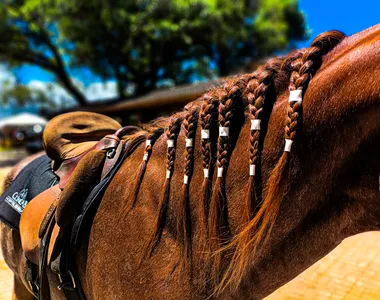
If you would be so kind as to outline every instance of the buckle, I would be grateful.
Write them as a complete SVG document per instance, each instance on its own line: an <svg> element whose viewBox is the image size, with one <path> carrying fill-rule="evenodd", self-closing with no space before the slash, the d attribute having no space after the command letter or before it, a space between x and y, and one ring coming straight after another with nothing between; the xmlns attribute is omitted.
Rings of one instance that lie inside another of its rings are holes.
<svg viewBox="0 0 380 300"><path fill-rule="evenodd" d="M27 282L33 294L34 295L36 296L37 295L39 290L39 286L34 282L28 280Z"/></svg>
<svg viewBox="0 0 380 300"><path fill-rule="evenodd" d="M61 290L65 287L69 285L71 285L71 287L75 289L76 288L76 284L73 276L72 274L68 269L67 273L68 273L71 280L71 282L64 282L62 279L62 275L60 274L58 274L59 279L60 283L57 288L59 289L57 290Z"/></svg>
<svg viewBox="0 0 380 300"><path fill-rule="evenodd" d="M116 148L110 148L106 153L107 158L111 159L115 156L116 152Z"/></svg>

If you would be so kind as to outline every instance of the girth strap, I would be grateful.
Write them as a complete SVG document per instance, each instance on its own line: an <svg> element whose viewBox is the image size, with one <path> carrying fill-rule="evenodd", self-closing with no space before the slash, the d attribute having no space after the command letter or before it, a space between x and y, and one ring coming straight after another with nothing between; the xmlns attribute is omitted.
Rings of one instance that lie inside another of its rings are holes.
<svg viewBox="0 0 380 300"><path fill-rule="evenodd" d="M86 300L76 267L75 260L72 252L69 247L69 243L65 242L62 246L62 250L54 261L51 262L51 270L58 275L60 283L58 289L62 291L65 295L68 300ZM69 234L65 233L64 240L69 238Z"/></svg>
<svg viewBox="0 0 380 300"><path fill-rule="evenodd" d="M69 246L69 242L65 241L70 239L70 231L68 230L61 233L63 237L58 237L54 248L58 247L58 255L54 260L50 262L50 266L53 273L57 274L60 282L58 289L62 291L68 300L86 300L85 296L79 280L79 275L77 272ZM50 289L46 271L49 264L49 247L52 240L52 236L56 223L55 213L57 208L58 200L57 198L50 206L43 222L47 223L45 230L41 230L42 237L40 245L39 283L38 298L40 300L50 300ZM70 228L72 224L68 223L67 226Z"/></svg>

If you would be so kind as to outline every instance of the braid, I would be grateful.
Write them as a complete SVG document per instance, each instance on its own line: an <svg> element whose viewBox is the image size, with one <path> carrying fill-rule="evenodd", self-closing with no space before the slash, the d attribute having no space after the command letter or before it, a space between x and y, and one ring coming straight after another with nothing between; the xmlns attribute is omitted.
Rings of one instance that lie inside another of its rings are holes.
<svg viewBox="0 0 380 300"><path fill-rule="evenodd" d="M264 109L269 108L272 103L273 106L274 100L270 103L266 103L266 99L271 86L274 84L274 78L280 70L281 63L284 61L284 58L274 58L255 72L257 75L252 78L248 83L245 92L247 99L249 110L249 114L251 121L251 127L249 143L249 175L247 194L245 207L246 211L243 215L243 224L247 223L253 216L255 207L260 203L261 199L260 175L258 177L260 166L260 153L262 149L262 144L260 144L261 132L261 125L264 115Z"/></svg>
<svg viewBox="0 0 380 300"><path fill-rule="evenodd" d="M179 133L182 120L181 118L172 118L169 125L168 129L166 133L168 146L167 153L166 176L165 182L163 187L162 194L158 207L159 211L153 228L152 235L147 245L144 257L150 257L158 244L160 240L166 221L166 217L170 194L170 184L171 180L174 170L174 165L176 153L176 144L177 138Z"/></svg>
<svg viewBox="0 0 380 300"><path fill-rule="evenodd" d="M210 91L204 95L203 99L204 99L201 110L200 114L201 136L202 165L203 169L204 177L202 185L202 202L200 206L198 219L200 224L200 233L201 237L204 241L207 240L208 234L208 224L207 222L208 218L210 195L210 183L212 179L211 177L213 173L211 169L213 165L212 147L212 143L210 131L213 123L216 123L217 119L218 107L219 103L219 99L214 91Z"/></svg>
<svg viewBox="0 0 380 300"><path fill-rule="evenodd" d="M181 247L183 260L186 264L187 260L191 260L191 221L189 197L189 186L193 170L194 160L194 139L197 126L198 117L199 111L198 107L191 107L185 117L183 123L183 127L186 139L185 159L184 170L183 198L180 203L179 214L177 220L177 234L179 238Z"/></svg>
<svg viewBox="0 0 380 300"><path fill-rule="evenodd" d="M136 179L136 185L131 191L130 197L131 201L127 203L126 213L127 215L134 206L135 206L138 196L140 189L141 184L145 173L148 161L152 152L153 146L157 139L161 136L164 131L161 127L156 129L147 137L145 149L142 162L141 163Z"/></svg>
<svg viewBox="0 0 380 300"><path fill-rule="evenodd" d="M254 217L247 225L225 249L235 248L235 252L221 283L218 288L219 292L223 289L227 283L232 281L238 284L242 277L249 261L256 252L259 245L265 242L264 237L268 238L276 217L278 213L281 201L288 183L287 178L289 171L288 157L291 144L295 138L301 116L301 110L300 92L290 95L290 102L294 101L294 104L290 103L288 111L288 116L285 134L285 138L292 142L286 142L286 147L279 161L273 170L266 186L266 195L260 208ZM339 43L343 39L344 35L337 31L331 31L318 36L313 42L310 48L303 51L301 59L299 53L289 59L285 60L283 64L283 69L289 68L293 71L291 77L291 82L289 86L290 91L299 90L305 92L309 81L320 65L322 60L322 56L327 53Z"/></svg>
<svg viewBox="0 0 380 300"><path fill-rule="evenodd" d="M227 202L225 190L225 178L228 168L230 152L230 142L229 133L230 127L234 118L234 107L237 97L241 96L241 91L246 85L246 77L240 77L238 79L225 84L224 87L219 90L219 105L218 110L219 114L218 118L219 124L219 132L217 158L217 176L210 204L209 229L210 241L211 250L215 251L219 249L226 240L228 231L227 229L228 225L227 223L228 217L227 206ZM214 255L213 272L215 281L219 280L221 268L221 256L219 252Z"/></svg>
<svg viewBox="0 0 380 300"><path fill-rule="evenodd" d="M291 75L289 87L290 94L294 91L300 91L301 97L305 92L311 78L321 65L323 56L339 43L344 36L340 31L331 31L322 34L315 39L311 45L304 53L302 57L292 62L291 67L293 71ZM290 99L287 113L288 115L286 120L285 135L285 139L288 140L293 141L295 138L297 130L301 122L302 106L302 101L295 101ZM291 143L288 142L291 148ZM285 151L290 153L290 148L289 151Z"/></svg>

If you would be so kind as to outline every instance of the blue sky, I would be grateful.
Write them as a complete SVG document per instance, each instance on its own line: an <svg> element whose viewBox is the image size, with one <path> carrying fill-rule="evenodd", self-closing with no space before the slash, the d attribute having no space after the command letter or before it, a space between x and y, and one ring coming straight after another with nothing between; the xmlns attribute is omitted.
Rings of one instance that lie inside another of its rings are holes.
<svg viewBox="0 0 380 300"><path fill-rule="evenodd" d="M321 32L332 29L342 30L345 34L350 35L380 22L380 0L364 0L360 1L340 0L300 0L299 4L301 10L305 13L308 25L311 32L311 39L305 42L299 43L299 47L305 47L309 45L310 41ZM26 84L36 80L44 82L49 82L54 81L54 76L36 67L30 66L24 66L13 71L20 81ZM101 81L95 76L91 76L90 72L83 70L78 70L71 75L87 85L91 82Z"/></svg>
<svg viewBox="0 0 380 300"><path fill-rule="evenodd" d="M313 38L320 33L328 30L335 29L343 31L346 35L350 35L365 29L380 22L380 0L363 0L359 1L347 0L300 0L299 2L300 8L306 15L307 22L311 30L311 38ZM304 46L308 46L310 42L309 40L301 45Z"/></svg>

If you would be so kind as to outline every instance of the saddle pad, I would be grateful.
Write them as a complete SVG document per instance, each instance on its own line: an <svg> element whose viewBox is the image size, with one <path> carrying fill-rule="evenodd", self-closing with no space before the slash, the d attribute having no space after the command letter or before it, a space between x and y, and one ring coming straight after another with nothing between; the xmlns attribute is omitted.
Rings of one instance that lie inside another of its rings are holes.
<svg viewBox="0 0 380 300"><path fill-rule="evenodd" d="M58 179L51 169L51 159L46 155L42 155L34 160L26 166L23 169L8 188L0 197L0 220L7 224L9 226L14 229L19 230L20 215L30 200L39 194L52 186L58 182Z"/></svg>

